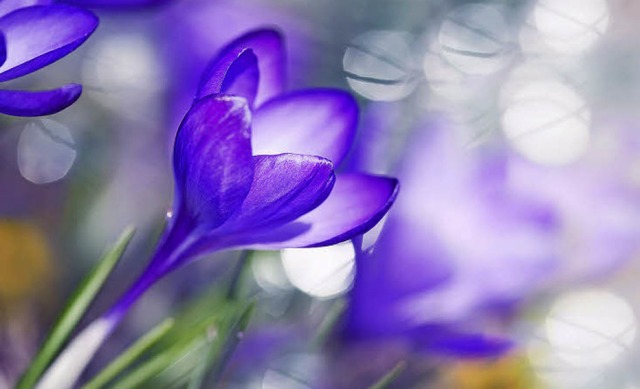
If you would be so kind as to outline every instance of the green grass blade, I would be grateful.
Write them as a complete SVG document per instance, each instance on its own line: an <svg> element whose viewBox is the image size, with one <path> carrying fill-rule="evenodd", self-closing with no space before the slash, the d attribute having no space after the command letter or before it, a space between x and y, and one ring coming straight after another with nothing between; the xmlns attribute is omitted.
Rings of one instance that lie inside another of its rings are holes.
<svg viewBox="0 0 640 389"><path fill-rule="evenodd" d="M120 379L109 388L114 389L138 389L147 381L165 370L182 359L187 357L191 354L200 350L204 347L207 341L205 337L198 337L189 343L176 346L159 353L144 362L129 373Z"/></svg>
<svg viewBox="0 0 640 389"><path fill-rule="evenodd" d="M221 313L212 314L194 322L192 315L197 311L183 313L176 319L175 324L169 332L156 347L150 350L151 356L137 365L130 371L109 386L112 389L137 389L145 387L158 387L151 382L160 375L170 371L173 367L182 365L186 360L186 372L191 372L192 368L202 356L209 344L209 329L219 327L220 314L224 315L225 310L222 306Z"/></svg>
<svg viewBox="0 0 640 389"><path fill-rule="evenodd" d="M78 323L112 271L122 256L134 233L134 228L127 228L112 247L101 259L72 295L58 320L50 332L33 361L18 383L16 389L31 389L49 365Z"/></svg>
<svg viewBox="0 0 640 389"><path fill-rule="evenodd" d="M311 346L317 350L324 346L328 339L331 335L346 309L346 302L343 300L336 300L332 305L316 331L316 335L313 339Z"/></svg>
<svg viewBox="0 0 640 389"><path fill-rule="evenodd" d="M401 361L395 365L391 370L382 377L375 383L368 388L370 389L385 389L403 372L406 367L406 362Z"/></svg>
<svg viewBox="0 0 640 389"><path fill-rule="evenodd" d="M147 350L152 346L160 339L174 326L174 319L167 319L152 329L121 354L110 364L88 383L81 388L84 389L98 389L103 387L134 362Z"/></svg>
<svg viewBox="0 0 640 389"><path fill-rule="evenodd" d="M229 285L227 290L227 294L226 298L229 300L235 300L239 298L242 293L243 279L246 274L249 270L249 266L254 252L253 250L243 250L240 254L230 279Z"/></svg>
<svg viewBox="0 0 640 389"><path fill-rule="evenodd" d="M201 364L195 369L190 381L188 389L202 389L206 382L217 380L222 373L231 355L234 351L241 338L242 334L246 329L251 319L256 304L254 303L248 305L232 323L227 323L228 328L217 337L221 340L216 339L212 341Z"/></svg>

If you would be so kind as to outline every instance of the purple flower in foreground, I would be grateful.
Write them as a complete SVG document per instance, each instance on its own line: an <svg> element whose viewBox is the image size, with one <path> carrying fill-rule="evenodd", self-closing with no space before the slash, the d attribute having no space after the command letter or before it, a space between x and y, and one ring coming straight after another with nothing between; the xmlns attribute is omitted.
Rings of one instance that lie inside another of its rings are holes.
<svg viewBox="0 0 640 389"><path fill-rule="evenodd" d="M223 49L206 71L194 103L179 128L174 147L173 164L175 179L175 194L172 217L146 270L128 292L111 309L76 338L44 377L40 387L62 389L71 385L95 351L122 319L133 303L151 286L166 274L202 254L218 250L244 248L273 249L329 245L343 241L365 232L376 224L388 210L396 196L398 186L396 179L362 174L335 174L334 169L345 156L353 140L357 123L357 105L350 95L339 90L313 89L284 94L284 50L281 36L273 30L259 30L244 35ZM80 353L88 359L68 369L65 360L77 358Z"/></svg>
<svg viewBox="0 0 640 389"><path fill-rule="evenodd" d="M505 155L477 155L462 148L453 138L453 133L441 124L428 128L429 132L412 142L401 176L403 190L373 251L361 253L357 259L356 276L342 335L351 340L384 339L409 341L418 351L466 356L492 355L509 349L510 343L497 336L484 335L485 326L480 324L491 310L497 310L522 297L533 285L542 281L554 265L554 237L556 225L552 210L539 202L530 200L510 189Z"/></svg>
<svg viewBox="0 0 640 389"><path fill-rule="evenodd" d="M397 179L361 174L335 174L334 169L344 158L353 141L357 125L358 108L354 99L347 92L331 89L311 89L283 94L284 72L283 43L279 34L272 30L258 30L244 35L223 49L205 73L193 106L186 115L178 131L174 148L173 163L176 184L172 217L147 272L132 294L131 301L136 300L139 291L154 283L156 279L201 254L213 251L238 248L269 249L321 246L335 244L365 232L376 224L391 206L397 191ZM120 315L130 303L126 298L111 314Z"/></svg>
<svg viewBox="0 0 640 389"><path fill-rule="evenodd" d="M41 1L7 0L0 3L0 82L8 81L29 74L50 64L67 55L83 43L98 26L98 18L89 11L65 5L33 5L42 3ZM6 90L0 88L0 113L17 116L36 116L52 114L67 108L79 98L83 87L77 84L69 84L52 90L38 91Z"/></svg>

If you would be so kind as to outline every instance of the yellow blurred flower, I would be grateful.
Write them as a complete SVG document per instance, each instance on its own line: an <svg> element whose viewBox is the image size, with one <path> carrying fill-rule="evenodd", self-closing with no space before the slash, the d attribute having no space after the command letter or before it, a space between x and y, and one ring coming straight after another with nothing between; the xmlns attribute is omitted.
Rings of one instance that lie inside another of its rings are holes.
<svg viewBox="0 0 640 389"><path fill-rule="evenodd" d="M51 250L43 233L35 226L27 222L5 219L0 221L0 313L17 305L21 305L45 290L50 284L52 272Z"/></svg>
<svg viewBox="0 0 640 389"><path fill-rule="evenodd" d="M533 372L526 358L516 354L512 354L497 359L485 360L462 361L453 363L446 371L443 378L445 383L444 387L448 388L463 389L539 389L540 387L536 382Z"/></svg>

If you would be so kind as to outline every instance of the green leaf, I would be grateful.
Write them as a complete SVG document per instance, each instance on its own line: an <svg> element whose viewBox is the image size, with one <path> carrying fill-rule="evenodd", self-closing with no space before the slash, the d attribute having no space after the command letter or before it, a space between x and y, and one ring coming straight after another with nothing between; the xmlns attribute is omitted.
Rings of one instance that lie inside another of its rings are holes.
<svg viewBox="0 0 640 389"><path fill-rule="evenodd" d="M206 382L211 381L217 381L231 355L234 351L249 323L254 310L255 304L253 303L247 306L240 314L237 318L233 318L229 322L225 323L227 327L225 331L221 331L217 337L220 341L213 341L201 363L195 370L190 381L188 389L201 389Z"/></svg>
<svg viewBox="0 0 640 389"><path fill-rule="evenodd" d="M244 250L240 253L240 257L237 259L237 263L235 266L231 275L229 284L227 290L227 294L226 298L229 300L235 300L239 298L241 294L242 290L242 280L245 275L249 270L249 265L254 252L253 250Z"/></svg>
<svg viewBox="0 0 640 389"><path fill-rule="evenodd" d="M166 369L174 363L201 349L206 341L202 338L197 338L190 343L185 345L182 344L176 347L173 347L159 354L146 361L112 385L111 388L116 389L135 389L139 387L148 380Z"/></svg>
<svg viewBox="0 0 640 389"><path fill-rule="evenodd" d="M207 294L205 299L200 300L178 316L173 327L160 342L146 353L149 357L110 384L110 389L133 389L167 387L184 387L207 381L207 374L215 376L221 372L228 357L234 349L249 321L253 305L226 300L224 294L216 297Z"/></svg>
<svg viewBox="0 0 640 389"><path fill-rule="evenodd" d="M85 313L87 309L122 256L134 233L134 229L129 226L123 233L113 247L107 252L75 291L66 306L63 312L45 340L38 353L27 370L17 384L16 389L28 389L32 388L51 362Z"/></svg>
<svg viewBox="0 0 640 389"><path fill-rule="evenodd" d="M116 389L166 387L168 381L182 381L192 373L193 367L200 363L203 354L210 343L211 334L218 329L229 313L229 308L220 304L223 300L214 297L209 303L211 308L203 303L194 305L176 317L175 324L162 340L147 353L148 357L115 382L111 384L110 388ZM212 311L211 307L217 308Z"/></svg>
<svg viewBox="0 0 640 389"><path fill-rule="evenodd" d="M174 320L169 318L152 329L121 354L110 364L81 389L98 389L104 386L134 362L147 350L165 335L174 325Z"/></svg>
<svg viewBox="0 0 640 389"><path fill-rule="evenodd" d="M402 372L406 367L406 361L400 361L387 373L382 377L375 383L368 388L371 389L384 389L388 387Z"/></svg>
<svg viewBox="0 0 640 389"><path fill-rule="evenodd" d="M346 302L343 300L336 300L330 308L324 319L320 324L311 345L313 348L318 349L324 346L346 309Z"/></svg>

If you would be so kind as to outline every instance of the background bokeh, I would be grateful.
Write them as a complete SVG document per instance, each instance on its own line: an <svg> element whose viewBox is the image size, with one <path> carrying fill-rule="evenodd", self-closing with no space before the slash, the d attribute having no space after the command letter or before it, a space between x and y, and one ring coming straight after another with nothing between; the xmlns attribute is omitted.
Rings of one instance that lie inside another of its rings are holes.
<svg viewBox="0 0 640 389"><path fill-rule="evenodd" d="M545 172L526 174L521 190L561 204L565 223L554 238L562 241L558 262L516 299L498 318L483 308L464 310L464 321L515 339L516 347L503 357L477 360L423 353L408 356L404 346L371 342L343 348L335 339L312 347L328 317L342 308L356 271L354 245L349 242L324 248L253 253L245 278L249 294L258 300L256 316L247 335L248 352L241 349L229 365L220 388L315 388L317 376L331 376L331 388L362 388L403 360L409 364L392 388L638 388L640 384L637 368L640 264L634 242L640 242L640 212L633 206L640 184L640 4L633 0L512 0L506 1L390 0L176 0L148 8L125 9L99 8L100 28L79 50L44 70L8 84L33 88L80 81L84 86L83 98L65 111L45 118L0 117L0 388L8 387L22 370L75 285L128 224L138 231L125 257L91 312L107 307L143 267L165 220L173 194L170 154L173 137L208 59L224 44L245 31L262 26L276 26L286 37L290 89L321 86L348 89L358 100L361 110L358 140L343 169L406 176L414 180L458 170L432 165L422 170L420 156L432 150L415 139L442 120L463 155L500 150ZM94 364L101 365L131 340L190 302L204 299L233 272L239 253L225 252L191 264L154 287L137 306ZM511 263L471 264L464 262L453 269L469 278L512 277L520 271ZM465 219L466 204L475 201L474 189L443 202L443 220L422 218L438 232L451 225L452 214ZM435 296L422 307L429 320L444 320L441 306L461 306L463 286ZM401 207L420 211L430 198L447 199L448 192L433 193L447 183L427 179L428 190L408 192ZM446 244L468 248L471 254L483 249L481 238L455 229ZM385 221L364 236L365 248L374 245ZM624 200L609 195L608 187L624 186ZM494 237L495 252L513 242Z"/></svg>

